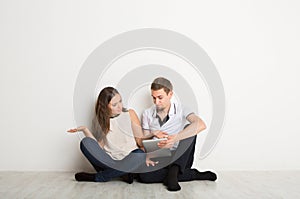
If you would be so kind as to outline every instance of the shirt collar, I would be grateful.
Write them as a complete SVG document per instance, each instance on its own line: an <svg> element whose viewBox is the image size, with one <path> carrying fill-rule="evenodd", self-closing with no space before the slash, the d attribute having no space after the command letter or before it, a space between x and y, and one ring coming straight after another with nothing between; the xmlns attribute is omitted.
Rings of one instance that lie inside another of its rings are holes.
<svg viewBox="0 0 300 199"><path fill-rule="evenodd" d="M171 102L170 110L169 111L168 115L171 116L176 114L177 112L175 103ZM153 108L153 112L152 117L154 117L154 119L157 115L156 107L154 104Z"/></svg>

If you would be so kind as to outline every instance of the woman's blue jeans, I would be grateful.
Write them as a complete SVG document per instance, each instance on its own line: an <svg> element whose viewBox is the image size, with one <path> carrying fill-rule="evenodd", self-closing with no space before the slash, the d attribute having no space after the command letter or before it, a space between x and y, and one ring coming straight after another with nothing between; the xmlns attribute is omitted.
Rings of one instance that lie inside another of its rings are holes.
<svg viewBox="0 0 300 199"><path fill-rule="evenodd" d="M134 150L122 160L114 160L101 148L96 140L88 137L82 139L80 144L80 148L82 152L89 161L93 166L97 172L95 176L95 182L105 182L109 181L114 178L119 177L127 173L133 173L141 167L145 165L146 158L146 154L140 149Z"/></svg>

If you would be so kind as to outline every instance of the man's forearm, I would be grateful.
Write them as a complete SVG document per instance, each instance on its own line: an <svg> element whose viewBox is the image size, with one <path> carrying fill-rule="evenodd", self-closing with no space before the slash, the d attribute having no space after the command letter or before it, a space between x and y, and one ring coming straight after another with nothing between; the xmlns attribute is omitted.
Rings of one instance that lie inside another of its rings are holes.
<svg viewBox="0 0 300 199"><path fill-rule="evenodd" d="M184 129L177 134L176 139L178 141L194 136L199 133L205 129L206 129L206 125L205 127L204 122L203 124L198 122L194 122L190 124Z"/></svg>

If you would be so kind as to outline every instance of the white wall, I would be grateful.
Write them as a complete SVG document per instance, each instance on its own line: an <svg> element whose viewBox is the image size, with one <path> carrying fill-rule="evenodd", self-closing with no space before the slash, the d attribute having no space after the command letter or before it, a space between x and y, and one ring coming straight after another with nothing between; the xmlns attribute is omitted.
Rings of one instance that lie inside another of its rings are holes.
<svg viewBox="0 0 300 199"><path fill-rule="evenodd" d="M216 170L257 170L300 169L299 142L300 136L297 122L300 118L300 97L299 86L300 62L299 57L300 47L300 2L295 0L279 1L264 0L244 1L233 0L223 1L182 1L176 0L160 1L156 0L150 1L139 0L131 1L35 1L8 0L0 2L0 88L1 92L0 115L0 170L81 170L89 167L79 150L79 139L77 135L66 134L65 130L74 126L72 107L73 91L77 75L87 56L100 44L113 36L129 30L148 27L168 29L184 34L197 42L208 54L216 65L224 84L227 101L226 121L222 136L213 152L204 161L196 157L195 166L201 169L212 168Z"/></svg>

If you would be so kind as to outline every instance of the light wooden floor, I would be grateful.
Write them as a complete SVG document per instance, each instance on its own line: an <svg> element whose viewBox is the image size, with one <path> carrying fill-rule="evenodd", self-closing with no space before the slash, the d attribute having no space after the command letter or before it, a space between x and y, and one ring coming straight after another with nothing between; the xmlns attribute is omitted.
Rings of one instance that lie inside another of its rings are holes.
<svg viewBox="0 0 300 199"><path fill-rule="evenodd" d="M261 199L271 198L269 199L283 198L300 199L300 171L249 171L245 172L239 171L223 171L218 173L218 180L215 182L197 181L180 183L182 190L174 193L167 191L162 184L143 184L136 182L130 185L120 181L116 180L104 183L82 182L76 182L74 179L74 173L68 172L0 172L0 198L52 198L95 198L99 199L108 198L133 198L137 199L146 198L157 198L161 199L170 198L185 198L189 199L196 198L207 199L221 198L236 199L255 198Z"/></svg>

